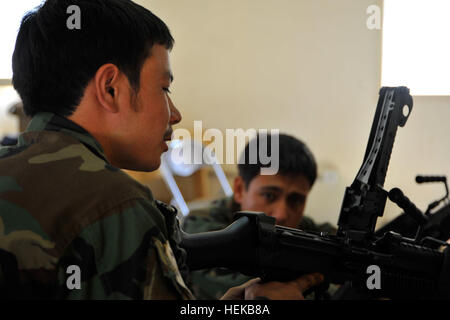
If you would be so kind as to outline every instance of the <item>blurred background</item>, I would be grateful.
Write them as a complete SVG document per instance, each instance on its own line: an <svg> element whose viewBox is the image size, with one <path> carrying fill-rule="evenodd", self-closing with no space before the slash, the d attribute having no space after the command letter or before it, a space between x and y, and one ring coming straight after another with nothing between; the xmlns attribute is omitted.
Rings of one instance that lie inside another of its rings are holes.
<svg viewBox="0 0 450 320"><path fill-rule="evenodd" d="M175 38L175 46L171 54L171 63L175 78L172 88L172 99L183 115L183 121L175 127L193 131L194 121L202 120L203 129L216 128L225 133L226 129L276 129L295 136L306 142L314 154L319 166L319 178L309 197L305 213L319 222L337 222L345 187L351 184L361 166L373 119L380 87L384 85L405 85L410 87L414 100L414 108L406 126L398 130L384 189L399 187L423 211L428 204L444 195L444 187L439 184L417 185L415 179L416 174L435 175L450 175L450 135L450 52L445 36L449 35L450 24L444 16L450 7L446 0L417 1L413 0L216 0L136 0L165 21ZM10 83L11 54L21 15L41 1L16 0L17 5L2 3L0 9L1 62L0 89L0 137L17 134L21 130L18 116L11 113L11 108L20 101ZM196 171L193 176L177 178L178 185L186 200L193 201L220 197L222 191L212 169ZM159 172L149 173L131 173L138 179L149 186L156 198L168 202L173 198ZM388 200L384 217L378 222L383 224L401 212ZM236 175L236 165L222 165L230 184ZM20 108L16 108L15 114L20 114Z"/></svg>

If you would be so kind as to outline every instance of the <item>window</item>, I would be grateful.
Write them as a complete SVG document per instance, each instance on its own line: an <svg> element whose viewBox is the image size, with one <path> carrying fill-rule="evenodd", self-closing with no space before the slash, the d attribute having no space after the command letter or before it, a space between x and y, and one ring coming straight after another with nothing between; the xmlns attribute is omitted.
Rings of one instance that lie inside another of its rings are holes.
<svg viewBox="0 0 450 320"><path fill-rule="evenodd" d="M412 95L450 95L450 0L384 0L384 9L382 59L382 86L393 86L404 85L410 87Z"/></svg>
<svg viewBox="0 0 450 320"><path fill-rule="evenodd" d="M2 0L0 3L0 37L1 41L0 56L0 78L3 82L7 79L11 79L12 75L12 69L11 62L18 30L20 26L21 19L26 12L31 10L40 4L41 4L42 0L24 0L6 1Z"/></svg>

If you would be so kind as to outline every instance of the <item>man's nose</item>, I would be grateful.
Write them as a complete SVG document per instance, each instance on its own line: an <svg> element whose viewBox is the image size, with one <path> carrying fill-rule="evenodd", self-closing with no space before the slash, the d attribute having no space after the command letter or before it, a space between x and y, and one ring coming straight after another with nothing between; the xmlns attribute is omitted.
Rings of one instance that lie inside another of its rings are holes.
<svg viewBox="0 0 450 320"><path fill-rule="evenodd" d="M170 113L170 124L173 125L174 125L180 122L182 119L181 113L179 111L175 106L169 96L168 98Z"/></svg>
<svg viewBox="0 0 450 320"><path fill-rule="evenodd" d="M285 227L288 219L288 207L285 201L281 200L277 202L273 208L272 212L272 216L276 219L277 224Z"/></svg>

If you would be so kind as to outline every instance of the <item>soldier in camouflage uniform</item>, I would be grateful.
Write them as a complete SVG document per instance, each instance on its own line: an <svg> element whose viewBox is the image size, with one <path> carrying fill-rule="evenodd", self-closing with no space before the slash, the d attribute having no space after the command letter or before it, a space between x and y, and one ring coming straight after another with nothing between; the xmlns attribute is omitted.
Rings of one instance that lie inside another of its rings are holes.
<svg viewBox="0 0 450 320"><path fill-rule="evenodd" d="M184 250L179 247L179 227L175 209L153 199L150 191L118 168L151 172L159 167L161 154L167 150L166 140L170 140L173 125L182 119L168 95L172 77L168 55L174 41L166 25L148 10L128 0L48 0L37 9L26 14L21 23L13 56L13 83L23 102L25 113L33 118L25 132L20 135L16 146L0 148L0 296L8 298L102 299L194 299L185 282L187 272ZM270 299L270 284L253 283L235 289L225 298L258 297L263 288ZM303 290L322 281L320 276L312 275L297 280L301 290L286 286L288 295L301 299ZM69 19L78 19L66 13L73 4L79 8L79 28L70 28Z"/></svg>
<svg viewBox="0 0 450 320"><path fill-rule="evenodd" d="M333 234L337 231L330 223L317 224L309 217L304 217L303 213L307 197L316 179L317 173L317 166L313 155L304 143L293 137L283 134L279 134L279 173L273 176L261 176L258 171L264 166L260 163L252 165L241 160L238 166L239 175L235 180L233 197L215 200L210 206L192 211L184 220L182 228L188 233L194 233L221 230L234 221L234 213L241 210L254 211L260 211L276 218L277 224L284 226L315 232L325 232ZM202 299L215 299L222 296L230 287L239 285L251 278L247 276L224 268L214 268L191 272L191 280L189 284L196 297ZM241 156L249 160L249 143ZM268 141L268 146L272 145Z"/></svg>
<svg viewBox="0 0 450 320"><path fill-rule="evenodd" d="M153 116L161 123L159 135L145 137L154 140L158 147L142 143L141 148L154 147L144 159L150 166L144 167L129 155L129 162L125 164L112 134L121 134L119 127L107 137L95 126L107 126L107 117L97 117L95 125L88 122L86 107L123 108L112 112L123 112L126 106L114 100L118 95L123 99L134 89L123 87L128 77L133 85L133 71L144 66L162 74L167 73L167 51L173 46L173 39L164 23L147 10L131 2L115 0L106 2L97 0L89 1L48 0L38 11L28 13L22 21L13 58L13 82L23 101L25 112L33 117L25 132L21 134L17 145L0 149L0 220L1 280L7 289L0 291L5 297L75 299L194 299L181 274L186 273L185 252L178 245L178 222L173 208L154 200L149 189L130 177L118 168L154 170L165 147L165 140L170 134L170 127L181 120L180 114L160 86L162 105L152 105ZM68 6L77 4L82 12L81 30L70 30L66 25ZM68 284L71 274L69 266L79 267L81 288L75 289ZM88 81L101 77L95 84L103 84L104 95L89 88ZM141 101L139 96L133 96L143 118L150 108ZM103 64L112 61L128 72L126 76L111 64L101 70ZM139 125L128 118L130 127ZM164 82L170 85L170 73ZM152 51L149 59L146 53L151 47ZM164 117L158 116L158 112L164 112ZM111 45L112 36L117 43Z"/></svg>
<svg viewBox="0 0 450 320"><path fill-rule="evenodd" d="M0 153L0 209L0 248L16 256L19 278L15 280L22 284L20 297L32 297L36 294L44 292L46 297L52 298L143 299L192 298L190 291L186 288L175 260L176 253L183 259L181 252L172 251L170 244L177 248L175 240L170 237L177 228L174 210L160 202L154 201L150 190L137 182L129 176L109 163L101 146L87 131L64 117L45 112L36 114L25 132L20 137L19 142L15 147L1 148ZM66 284L67 277L66 270L69 265L79 266L81 271L81 290L69 290ZM152 284L152 278L160 280Z"/></svg>

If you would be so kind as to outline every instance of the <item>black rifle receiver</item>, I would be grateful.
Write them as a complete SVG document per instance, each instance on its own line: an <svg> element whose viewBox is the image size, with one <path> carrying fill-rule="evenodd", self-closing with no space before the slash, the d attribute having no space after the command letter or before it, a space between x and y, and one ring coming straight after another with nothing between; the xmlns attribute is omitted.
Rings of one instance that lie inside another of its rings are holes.
<svg viewBox="0 0 450 320"><path fill-rule="evenodd" d="M384 87L380 91L380 95L363 163L353 183L346 190L338 223L339 227L337 235L307 232L301 230L275 225L275 219L262 213L248 212L236 212L235 222L223 230L196 234L187 234L182 232L181 246L188 252L187 263L191 270L216 267L226 267L251 276L258 276L266 280L289 280L306 273L321 272L329 282L348 285L366 297L407 298L447 298L450 285L447 268L449 254L425 245L419 245L413 240L392 232L376 235L374 231L377 219L383 212L388 194L383 188L385 178L398 125L403 127L412 109L412 99L407 88L403 87L392 88ZM368 287L368 271L371 266L377 266L381 272L381 288ZM393 192L397 199L400 193Z"/></svg>

